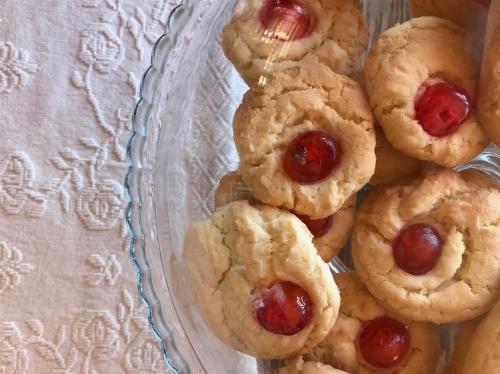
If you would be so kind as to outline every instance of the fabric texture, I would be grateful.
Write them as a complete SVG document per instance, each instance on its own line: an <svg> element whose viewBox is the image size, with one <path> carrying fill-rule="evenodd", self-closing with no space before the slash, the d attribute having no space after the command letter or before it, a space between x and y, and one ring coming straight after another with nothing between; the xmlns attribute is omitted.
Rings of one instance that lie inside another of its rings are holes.
<svg viewBox="0 0 500 374"><path fill-rule="evenodd" d="M0 330L0 372L5 374L32 373L38 374L168 373L157 343L147 325L146 312L137 295L135 273L129 260L127 231L124 222L125 199L122 186L127 165L125 149L131 126L130 117L138 92L140 79L147 66L153 44L163 31L168 13L176 1L162 0L3 0L0 15Z"/></svg>

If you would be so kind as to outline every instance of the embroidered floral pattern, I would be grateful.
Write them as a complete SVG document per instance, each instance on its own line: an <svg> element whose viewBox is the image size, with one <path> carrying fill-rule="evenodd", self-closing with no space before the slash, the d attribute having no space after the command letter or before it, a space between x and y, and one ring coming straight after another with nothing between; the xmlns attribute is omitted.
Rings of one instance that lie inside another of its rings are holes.
<svg viewBox="0 0 500 374"><path fill-rule="evenodd" d="M80 41L73 55L78 64L71 72L68 83L86 100L95 120L80 125L90 131L89 136L73 139L57 148L51 160L57 178L48 177L41 184L34 175L38 161L25 152L0 153L0 212L5 215L22 215L40 218L46 213L53 197L58 199L61 213L71 215L88 231L88 235L105 236L104 231L117 230L111 235L121 234L124 242L128 242L123 221L124 196L122 190L122 173L127 165L125 144L131 127L130 114L134 99L133 95L138 95L141 70L129 71L125 61L136 63L149 54L150 46L164 29L168 11L171 7L167 0L153 0L148 4L135 0L80 0L81 9L94 20L83 26L75 37ZM44 321L36 319L12 322L0 319L0 374L18 374L42 372L48 374L167 373L158 344L149 330L144 307L132 293L117 287L123 276L118 244L109 255L98 254L83 246L83 264L76 263L73 283L88 287L88 295L104 290L110 294L109 300L99 302L96 297L92 303L101 307L72 311L65 321ZM9 43L0 42L0 94L10 92L28 84L40 69L28 52ZM0 241L0 295L33 278L28 275L35 267L31 264L23 261L23 252ZM106 98L102 87L115 87L120 80L124 89L119 100ZM109 303L119 295L121 299L114 305Z"/></svg>
<svg viewBox="0 0 500 374"><path fill-rule="evenodd" d="M9 92L15 89L28 84L31 75L37 72L39 68L38 65L30 61L30 55L26 50L14 47L13 43L0 42L0 94L2 93Z"/></svg>
<svg viewBox="0 0 500 374"><path fill-rule="evenodd" d="M48 198L54 188L50 184L37 189L33 188L34 170L32 162L25 152L14 152L2 159L0 157L0 207L8 214L14 215L18 214L26 207L26 212L29 217L40 217L46 212L47 208Z"/></svg>
<svg viewBox="0 0 500 374"><path fill-rule="evenodd" d="M21 251L14 247L10 247L4 242L0 242L0 295L9 288L11 289L20 284L22 279L22 276L27 274L35 268L31 264L22 262L23 256Z"/></svg>
<svg viewBox="0 0 500 374"><path fill-rule="evenodd" d="M97 286L102 285L113 286L123 270L115 255L110 255L106 260L101 256L97 254L93 254L88 257L87 260L88 265L95 269L96 271L87 275L87 283L92 286Z"/></svg>
<svg viewBox="0 0 500 374"><path fill-rule="evenodd" d="M28 357L26 348L23 341L19 330L15 324L11 322L0 323L0 373L5 374L23 374L27 373L28 363Z"/></svg>

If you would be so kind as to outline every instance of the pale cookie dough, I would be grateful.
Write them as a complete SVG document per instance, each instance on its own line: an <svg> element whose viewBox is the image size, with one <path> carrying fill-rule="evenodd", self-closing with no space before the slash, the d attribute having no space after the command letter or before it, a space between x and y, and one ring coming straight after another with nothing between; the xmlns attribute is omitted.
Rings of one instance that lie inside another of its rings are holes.
<svg viewBox="0 0 500 374"><path fill-rule="evenodd" d="M398 366L393 367L386 372L391 373L409 374L434 373L440 354L437 328L433 323L415 322L389 312L370 294L355 272L345 273L335 274L335 279L341 294L341 303L339 316L334 326L327 337L315 348L305 355L306 360L311 360L334 366L353 374L364 374L385 372L371 366L363 360L356 346L356 340L362 323L385 315L395 319L406 325L409 331L411 348L405 361Z"/></svg>
<svg viewBox="0 0 500 374"><path fill-rule="evenodd" d="M479 87L478 100L478 110L481 123L493 142L500 147L500 3L497 1L492 4L492 9L488 23L488 27L483 60L483 64Z"/></svg>
<svg viewBox="0 0 500 374"><path fill-rule="evenodd" d="M314 248L311 235L304 224L294 214L267 206L252 206L246 201L238 201L219 209L208 219L193 225L186 236L184 263L187 267L190 284L200 313L213 333L224 342L242 352L261 358L282 358L303 353L317 344L326 336L336 319L340 300L337 288L332 278L327 264L322 261ZM265 330L254 317L254 297L279 281L288 281L296 284L305 290L314 304L312 320L304 329L292 336L278 335Z"/></svg>
<svg viewBox="0 0 500 374"><path fill-rule="evenodd" d="M421 17L409 21L383 32L372 48L365 62L365 74L367 89L374 114L384 131L387 140L396 148L409 155L422 160L432 161L442 166L453 167L471 160L485 148L490 141L479 124L474 107L479 70L474 58L471 37L463 28L449 21L433 17ZM434 79L441 80L460 86L467 92L472 104L471 114L452 135L442 137L436 137L429 135L415 118L415 99L422 85Z"/></svg>
<svg viewBox="0 0 500 374"><path fill-rule="evenodd" d="M382 129L378 126L375 126L376 140L375 155L376 153L376 165L375 172L369 183L374 186L390 184L402 179L414 177L421 173L426 166L426 163L413 157L409 156L394 148L386 139Z"/></svg>
<svg viewBox="0 0 500 374"><path fill-rule="evenodd" d="M487 311L500 294L500 191L497 183L482 173L475 171L460 173L444 169L435 169L408 184L377 189L371 193L359 208L353 232L352 249L353 262L361 278L373 295L390 309L408 318L439 323L446 323L462 321L476 317ZM404 271L395 264L392 249L392 243L402 229L409 225L418 223L428 224L438 232L443 244L441 257L434 268L424 275L415 276Z"/></svg>
<svg viewBox="0 0 500 374"><path fill-rule="evenodd" d="M443 371L444 374L458 374L463 367L466 356L470 346L472 336L477 328L483 317L479 317L474 319L460 323L458 327L454 344L452 356Z"/></svg>
<svg viewBox="0 0 500 374"><path fill-rule="evenodd" d="M328 262L339 253L341 249L345 246L350 236L354 222L354 213L356 200L355 195L345 202L341 209L334 214L332 225L328 231L322 236L317 238L313 238L313 243L322 259L326 262ZM231 172L222 178L215 192L215 203L217 208L234 201L245 200L256 202L251 192L237 172Z"/></svg>
<svg viewBox="0 0 500 374"><path fill-rule="evenodd" d="M476 0L411 0L411 8L413 17L429 16L433 16L447 19L467 28L474 32L483 33L488 15L488 8Z"/></svg>
<svg viewBox="0 0 500 374"><path fill-rule="evenodd" d="M259 18L260 9L270 0L242 0L237 7L231 21L224 29L222 45L226 55L240 73L245 81L251 86L265 83L265 77L270 77L275 73L309 62L319 62L342 74L349 74L353 69L362 53L368 45L369 34L359 0L309 0L303 2L311 7L318 24L312 34L301 39L290 41L279 40L275 37L266 37Z"/></svg>
<svg viewBox="0 0 500 374"><path fill-rule="evenodd" d="M347 372L333 368L332 366L323 364L318 362L309 361L305 362L302 357L299 357L294 359L288 360L285 366L279 369L275 374L348 374Z"/></svg>
<svg viewBox="0 0 500 374"><path fill-rule="evenodd" d="M235 143L240 157L239 171L244 180L258 200L317 219L327 217L338 211L349 198L366 184L373 174L375 167L375 137L371 112L362 90L356 82L346 77L338 75L319 64L308 69L297 68L276 76L274 80L261 89L252 89L245 95L242 105L238 108L233 123ZM324 180L315 184L303 185L295 182L286 174L282 165L283 155L290 143L299 135L309 130L320 130L329 134L341 144L342 156L339 166L331 175Z"/></svg>
<svg viewBox="0 0 500 374"><path fill-rule="evenodd" d="M497 373L500 367L500 299L481 322L472 337L461 374Z"/></svg>

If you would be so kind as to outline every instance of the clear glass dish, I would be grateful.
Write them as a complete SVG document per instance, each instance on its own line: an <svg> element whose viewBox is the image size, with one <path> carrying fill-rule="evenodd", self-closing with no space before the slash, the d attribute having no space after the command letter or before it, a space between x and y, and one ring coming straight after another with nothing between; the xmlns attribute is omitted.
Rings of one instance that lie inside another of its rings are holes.
<svg viewBox="0 0 500 374"><path fill-rule="evenodd" d="M175 373L270 373L274 364L243 355L220 343L209 331L198 314L188 291L181 262L184 236L189 225L206 217L214 210L214 192L219 180L227 171L237 169L238 158L232 138L232 116L247 88L233 67L224 57L220 43L222 28L230 18L237 0L185 0L172 12L166 32L155 45L151 66L145 74L141 88L141 100L134 113L134 131L128 147L130 169L126 181L129 202L127 219L132 236L130 252L137 271L139 292L148 309L150 326L159 341L166 360ZM406 0L373 0L363 1L372 39L393 24L410 18ZM500 179L498 151L491 147L474 161L462 168L480 168ZM347 270L348 251L344 251L344 263L338 259L331 263L333 272ZM453 329L446 328L443 340L447 349Z"/></svg>

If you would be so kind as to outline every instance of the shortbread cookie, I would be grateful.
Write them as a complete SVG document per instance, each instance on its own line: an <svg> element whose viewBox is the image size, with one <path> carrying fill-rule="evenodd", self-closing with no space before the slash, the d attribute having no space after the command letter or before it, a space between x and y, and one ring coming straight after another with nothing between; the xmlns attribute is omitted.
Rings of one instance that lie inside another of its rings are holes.
<svg viewBox="0 0 500 374"><path fill-rule="evenodd" d="M317 362L309 361L305 362L301 356L297 358L288 360L285 366L279 369L275 374L349 374L344 371L336 369L329 365L327 365Z"/></svg>
<svg viewBox="0 0 500 374"><path fill-rule="evenodd" d="M335 274L335 280L339 288L341 296L341 303L339 316L334 326L327 337L311 351L305 354L306 360L311 360L334 366L353 374L377 373L381 372L407 374L434 373L440 354L437 328L434 324L422 322L414 322L387 311L368 291L355 272Z"/></svg>
<svg viewBox="0 0 500 374"><path fill-rule="evenodd" d="M494 373L498 373L500 366L500 299L481 322L471 338L468 351L464 361L464 365L461 374Z"/></svg>
<svg viewBox="0 0 500 374"><path fill-rule="evenodd" d="M469 350L472 336L477 328L482 319L481 317L477 317L477 318L467 321L460 323L457 328L456 336L453 348L453 352L451 357L449 361L443 371L444 374L459 374L463 367L466 355Z"/></svg>
<svg viewBox="0 0 500 374"><path fill-rule="evenodd" d="M429 16L433 16L447 19L467 28L473 32L483 33L488 16L489 0L411 0L411 8L413 17Z"/></svg>
<svg viewBox="0 0 500 374"><path fill-rule="evenodd" d="M407 154L422 160L432 161L442 166L453 167L471 160L483 150L490 141L479 124L474 105L476 98L479 68L474 58L471 35L461 27L449 21L433 17L421 17L409 21L383 32L372 48L365 63L365 74L367 89L374 114L384 131L386 138L394 147Z"/></svg>
<svg viewBox="0 0 500 374"><path fill-rule="evenodd" d="M489 19L486 39L484 51L483 63L478 96L478 109L481 123L493 142L500 147L500 2L493 3Z"/></svg>
<svg viewBox="0 0 500 374"><path fill-rule="evenodd" d="M377 189L371 193L359 208L353 232L352 255L355 268L371 293L390 309L408 318L439 323L456 322L474 318L487 311L500 294L500 191L497 183L477 170L460 173L444 169L434 169L409 184Z"/></svg>
<svg viewBox="0 0 500 374"><path fill-rule="evenodd" d="M426 166L426 163L413 157L409 156L394 148L386 139L382 129L378 126L375 126L376 140L376 146L375 150L376 158L376 165L375 172L369 183L374 186L389 184L393 183L399 180L414 177L421 173Z"/></svg>
<svg viewBox="0 0 500 374"><path fill-rule="evenodd" d="M257 199L267 204L284 208L315 219L328 217L338 211L349 198L366 184L373 174L375 166L375 139L372 116L362 90L356 82L346 77L336 74L321 65L315 65L307 69L297 68L281 74L263 88L251 89L245 96L234 118L234 138L240 158L239 172Z"/></svg>
<svg viewBox="0 0 500 374"><path fill-rule="evenodd" d="M226 55L249 85L265 84L267 78L278 72L309 62L319 62L342 74L349 74L353 69L360 56L367 46L369 37L368 29L363 16L359 0L241 0L238 5L232 19L223 31L223 47Z"/></svg>
<svg viewBox="0 0 500 374"><path fill-rule="evenodd" d="M354 221L354 212L356 201L355 195L347 200L341 209L334 214L324 219L314 220L306 216L297 215L306 225L313 236L313 243L322 259L327 262L337 255L346 244L350 236ZM245 200L256 202L251 192L237 172L231 172L221 179L219 186L215 192L215 200L216 207L220 207L234 201Z"/></svg>
<svg viewBox="0 0 500 374"><path fill-rule="evenodd" d="M327 264L322 261L312 243L312 237L304 224L294 214L267 206L252 206L246 201L238 201L217 210L209 219L193 225L186 236L184 261L188 269L189 279L199 311L213 333L223 341L240 351L261 358L282 358L302 353L318 344L327 334L337 317L339 302L338 290L332 278Z"/></svg>

